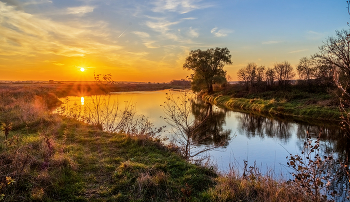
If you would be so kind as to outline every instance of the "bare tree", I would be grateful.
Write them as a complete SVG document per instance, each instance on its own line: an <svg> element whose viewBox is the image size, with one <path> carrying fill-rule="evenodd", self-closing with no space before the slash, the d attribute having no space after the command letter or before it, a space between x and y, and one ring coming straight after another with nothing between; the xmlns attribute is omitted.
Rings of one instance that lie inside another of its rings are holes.
<svg viewBox="0 0 350 202"><path fill-rule="evenodd" d="M294 71L293 73L293 68L290 64L290 63L286 61L284 62L275 64L274 69L274 70L276 74L277 79L280 86L287 86L290 82L290 81L295 75Z"/></svg>
<svg viewBox="0 0 350 202"><path fill-rule="evenodd" d="M306 57L302 57L304 58L301 58L297 67L298 75L299 73L299 78L306 81L309 85L311 79L314 78L315 73L315 69L312 65L312 60Z"/></svg>
<svg viewBox="0 0 350 202"><path fill-rule="evenodd" d="M347 130L348 133L350 133L350 116L349 112L350 100L350 42L350 30L343 30L339 31L336 31L336 37L329 37L319 49L319 53L315 54L313 57L321 64L326 67L331 67L333 74L333 79L334 83L340 91L339 98L340 96L340 107L343 113L342 119L343 119L342 127Z"/></svg>
<svg viewBox="0 0 350 202"><path fill-rule="evenodd" d="M244 85L245 85L247 90L249 89L249 78L247 72L246 73L245 68L242 68L238 70L237 75L240 80L243 81Z"/></svg>
<svg viewBox="0 0 350 202"><path fill-rule="evenodd" d="M256 70L256 80L258 88L260 86L262 86L262 84L265 78L265 66L259 66Z"/></svg>
<svg viewBox="0 0 350 202"><path fill-rule="evenodd" d="M268 86L272 86L274 83L274 79L275 81L276 75L274 69L270 68L268 68L265 73L266 81L266 85Z"/></svg>
<svg viewBox="0 0 350 202"><path fill-rule="evenodd" d="M257 65L254 63L247 63L249 64L245 67L239 70L237 74L240 80L243 80L246 86L247 90L249 89L252 90L255 83L256 83L257 75Z"/></svg>
<svg viewBox="0 0 350 202"><path fill-rule="evenodd" d="M336 85L342 93L350 97L349 91L350 83L350 44L349 46L350 40L350 32L347 30L342 30L340 31L336 31L336 37L329 37L320 48L320 52L314 55L314 58L318 59L322 64L332 67L334 72L333 78Z"/></svg>

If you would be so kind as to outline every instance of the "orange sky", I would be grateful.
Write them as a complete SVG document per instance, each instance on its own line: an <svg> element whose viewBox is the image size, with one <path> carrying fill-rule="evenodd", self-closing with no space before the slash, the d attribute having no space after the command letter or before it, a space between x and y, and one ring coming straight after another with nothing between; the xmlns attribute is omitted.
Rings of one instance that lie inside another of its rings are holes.
<svg viewBox="0 0 350 202"><path fill-rule="evenodd" d="M345 28L348 17L344 3L326 1L313 4L298 0L284 4L269 0L264 3L258 0L246 1L178 0L152 0L141 2L136 0L122 1L89 1L73 0L69 1L47 0L0 0L0 80L59 80L63 81L82 80L93 80L93 74L112 74L114 81L168 82L173 79L184 79L192 72L183 70L182 66L190 50L226 47L231 51L233 64L224 68L233 79L237 81L236 72L250 62L271 67L277 62L288 61L295 67L301 57L314 54L327 36L334 35L335 30ZM323 15L324 9L328 9L327 16ZM84 72L79 71L81 67L86 68Z"/></svg>

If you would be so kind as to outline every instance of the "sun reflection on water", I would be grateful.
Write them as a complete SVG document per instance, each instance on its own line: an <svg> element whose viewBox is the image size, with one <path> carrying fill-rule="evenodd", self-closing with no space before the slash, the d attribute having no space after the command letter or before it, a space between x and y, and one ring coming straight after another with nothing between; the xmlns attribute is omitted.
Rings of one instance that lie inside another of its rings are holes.
<svg viewBox="0 0 350 202"><path fill-rule="evenodd" d="M81 105L84 105L84 97L81 97Z"/></svg>

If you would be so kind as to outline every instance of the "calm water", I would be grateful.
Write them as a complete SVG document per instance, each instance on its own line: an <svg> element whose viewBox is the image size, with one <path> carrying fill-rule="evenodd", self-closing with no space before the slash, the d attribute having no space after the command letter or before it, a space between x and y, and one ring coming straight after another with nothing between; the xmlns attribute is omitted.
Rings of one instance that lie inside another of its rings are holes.
<svg viewBox="0 0 350 202"><path fill-rule="evenodd" d="M216 165L220 171L227 172L231 165L242 171L245 159L249 165L256 164L260 169L262 173L272 171L277 175L283 174L288 176L287 160L286 157L290 154L301 154L306 136L306 130L310 133L313 138L317 137L321 128L323 131L321 138L321 154L328 154L334 152L334 155L343 158L347 156L347 148L349 148L349 142L347 138L344 138L341 132L337 126L331 127L326 127L322 125L311 125L275 118L268 118L257 115L231 111L226 110L197 101L192 103L192 119L199 119L204 118L203 114L210 115L209 120L205 123L205 127L194 139L194 143L197 147L197 150L203 149L209 146L221 145L213 150L200 154L210 156L210 161ZM137 114L144 114L157 128L168 124L160 117L165 115L161 106L166 99L166 93L172 93L175 97L181 94L181 92L165 90L163 91L141 92L131 92L111 93L111 100L118 101L122 107L125 103L133 103L136 108ZM86 106L91 101L91 97L68 97L70 105L74 103L82 107ZM172 132L168 126L162 135L171 137Z"/></svg>

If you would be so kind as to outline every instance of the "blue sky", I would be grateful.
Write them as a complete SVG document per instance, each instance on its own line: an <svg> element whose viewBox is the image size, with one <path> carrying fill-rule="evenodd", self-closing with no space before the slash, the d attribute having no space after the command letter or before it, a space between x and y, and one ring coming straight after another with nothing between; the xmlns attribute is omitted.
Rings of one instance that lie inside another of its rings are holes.
<svg viewBox="0 0 350 202"><path fill-rule="evenodd" d="M335 30L348 29L347 23L349 19L346 1L334 0L296 0L292 1L278 0L226 0L220 1L198 0L127 0L104 0L0 0L0 61L0 80L73 80L84 79L91 80L93 72L102 73L111 73L114 80L167 82L173 79L184 78L191 73L181 67L190 50L220 47L227 47L231 52L233 65L224 67L235 81L237 70L252 62L271 68L277 62L288 61L295 67L301 57L308 56L317 52L319 47L326 38L335 34ZM82 67L88 69L84 74L78 71Z"/></svg>

